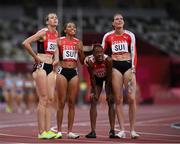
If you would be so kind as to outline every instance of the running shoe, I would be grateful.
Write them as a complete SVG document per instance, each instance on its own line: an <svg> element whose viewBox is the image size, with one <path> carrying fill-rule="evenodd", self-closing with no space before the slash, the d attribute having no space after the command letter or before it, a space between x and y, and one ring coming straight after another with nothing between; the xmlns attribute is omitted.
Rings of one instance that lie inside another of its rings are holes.
<svg viewBox="0 0 180 144"><path fill-rule="evenodd" d="M62 134L63 133L59 132L55 134L57 135L53 138L57 139L61 139L62 138Z"/></svg>
<svg viewBox="0 0 180 144"><path fill-rule="evenodd" d="M115 132L114 129L111 129L109 132L109 138L116 138Z"/></svg>
<svg viewBox="0 0 180 144"><path fill-rule="evenodd" d="M96 133L97 132L93 131L91 132L84 137L88 138L96 138Z"/></svg>
<svg viewBox="0 0 180 144"><path fill-rule="evenodd" d="M79 135L71 132L70 131L67 135L68 138L72 139L76 139L80 137Z"/></svg>
<svg viewBox="0 0 180 144"><path fill-rule="evenodd" d="M123 131L121 131L118 133L116 135L117 138L125 138L126 136L124 129Z"/></svg>
<svg viewBox="0 0 180 144"><path fill-rule="evenodd" d="M38 139L48 139L47 136L48 138L48 134L45 130L43 133L39 134L38 135Z"/></svg>
<svg viewBox="0 0 180 144"><path fill-rule="evenodd" d="M131 138L132 139L137 139L140 135L135 132L136 131L132 131L130 132Z"/></svg>
<svg viewBox="0 0 180 144"><path fill-rule="evenodd" d="M46 138L50 139L56 137L56 133L54 132L49 130L48 133L47 131L48 137Z"/></svg>
<svg viewBox="0 0 180 144"><path fill-rule="evenodd" d="M7 113L12 113L12 109L8 106L6 106L5 111Z"/></svg>

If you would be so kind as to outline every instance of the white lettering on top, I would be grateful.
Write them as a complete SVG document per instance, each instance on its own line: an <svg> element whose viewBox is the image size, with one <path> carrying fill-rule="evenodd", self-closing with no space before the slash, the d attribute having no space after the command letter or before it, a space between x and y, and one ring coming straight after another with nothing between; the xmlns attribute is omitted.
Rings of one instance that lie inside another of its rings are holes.
<svg viewBox="0 0 180 144"><path fill-rule="evenodd" d="M50 52L54 52L56 50L57 46L56 40L48 40L47 51Z"/></svg>
<svg viewBox="0 0 180 144"><path fill-rule="evenodd" d="M113 53L124 52L128 52L128 45L126 41L114 41L112 44L112 51Z"/></svg>

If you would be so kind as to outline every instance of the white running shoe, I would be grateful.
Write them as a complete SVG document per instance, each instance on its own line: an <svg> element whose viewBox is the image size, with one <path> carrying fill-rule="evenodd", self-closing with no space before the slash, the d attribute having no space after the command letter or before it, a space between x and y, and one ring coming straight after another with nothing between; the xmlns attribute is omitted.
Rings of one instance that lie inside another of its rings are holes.
<svg viewBox="0 0 180 144"><path fill-rule="evenodd" d="M79 135L71 132L70 131L67 135L68 138L72 139L76 139L80 137Z"/></svg>
<svg viewBox="0 0 180 144"><path fill-rule="evenodd" d="M62 134L63 133L59 132L55 134L57 135L53 138L57 139L61 139L62 138Z"/></svg>
<svg viewBox="0 0 180 144"><path fill-rule="evenodd" d="M124 130L123 130L118 133L116 135L117 138L126 138L126 135Z"/></svg>
<svg viewBox="0 0 180 144"><path fill-rule="evenodd" d="M131 138L131 139L135 139L139 137L140 135L135 132L136 131L132 131L130 132Z"/></svg>

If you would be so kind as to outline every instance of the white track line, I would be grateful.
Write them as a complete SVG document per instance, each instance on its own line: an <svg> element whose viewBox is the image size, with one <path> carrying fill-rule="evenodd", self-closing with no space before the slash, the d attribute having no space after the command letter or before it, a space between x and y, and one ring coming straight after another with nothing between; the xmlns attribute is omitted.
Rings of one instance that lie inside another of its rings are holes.
<svg viewBox="0 0 180 144"><path fill-rule="evenodd" d="M162 134L158 133L154 133L142 132L138 131L140 132L137 131L137 133L145 135L149 135L162 136L171 137L175 137L180 138L180 135L174 135L168 134L164 134L160 133ZM117 131L121 131L119 129L115 129ZM129 133L131 132L127 131L125 132Z"/></svg>
<svg viewBox="0 0 180 144"><path fill-rule="evenodd" d="M146 123L151 123L156 122L168 120L179 119L179 117L175 116L177 117L169 117L157 119L145 120L138 121L136 124L139 125L143 124L142 125L146 124L149 125ZM17 127L24 126L34 126L38 124L34 122L33 123L29 123L19 124L0 125L0 128ZM180 136L179 135L175 135L155 133L137 132L144 135L164 136L169 137L175 137L180 138ZM15 137L30 138L37 138L35 137L31 137L27 136L17 135L8 134L0 133L0 135L7 136ZM74 126L85 126L89 125L89 121L85 121L85 122L74 123ZM82 141L80 142L105 142L103 141L94 141L81 140L78 142ZM163 139L158 139L150 138L150 140L165 140ZM108 137L103 135L102 135L98 135L98 137L103 137L101 138ZM108 122L108 120L103 120L100 122ZM172 140L168 140L166 141L173 142L173 140ZM63 126L67 126L67 124L63 124ZM54 129L57 127L52 127L52 129ZM116 129L117 131L120 129ZM79 135L84 135L82 134L81 134Z"/></svg>
<svg viewBox="0 0 180 144"><path fill-rule="evenodd" d="M137 121L136 124L146 123L150 123L163 121L176 119L177 121L177 119L180 120L180 116L175 116L173 117L158 118L154 118L150 120L145 120Z"/></svg>
<svg viewBox="0 0 180 144"><path fill-rule="evenodd" d="M51 140L56 140L57 141L58 140L59 142L60 143L64 143L60 141L64 141L62 140L72 142L73 141L77 143L79 142L83 143L81 142L88 143L106 143L105 139L104 141L100 140L96 140L92 139L94 140L86 139L69 139L67 138L63 139L64 138L60 139L59 140L57 139L48 139ZM37 139L38 141L37 137L26 136L18 135L8 134L0 133L1 136L15 137L18 138L26 138ZM112 141L108 141L110 142L106 142L109 143L114 143Z"/></svg>
<svg viewBox="0 0 180 144"><path fill-rule="evenodd" d="M173 123L172 122L171 127L176 129L180 129L180 126L176 126L174 125L178 123Z"/></svg>
<svg viewBox="0 0 180 144"><path fill-rule="evenodd" d="M36 137L26 136L18 135L8 134L0 133L1 137L2 136L14 137L27 138L34 138Z"/></svg>

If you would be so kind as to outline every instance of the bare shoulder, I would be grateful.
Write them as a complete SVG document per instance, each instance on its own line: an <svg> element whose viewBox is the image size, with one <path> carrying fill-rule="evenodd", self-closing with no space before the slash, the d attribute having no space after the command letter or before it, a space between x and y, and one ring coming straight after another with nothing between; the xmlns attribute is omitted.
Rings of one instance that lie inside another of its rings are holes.
<svg viewBox="0 0 180 144"><path fill-rule="evenodd" d="M38 30L36 34L42 35L46 33L48 30L48 28L43 28L39 30Z"/></svg>

